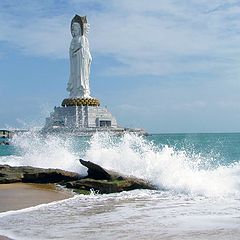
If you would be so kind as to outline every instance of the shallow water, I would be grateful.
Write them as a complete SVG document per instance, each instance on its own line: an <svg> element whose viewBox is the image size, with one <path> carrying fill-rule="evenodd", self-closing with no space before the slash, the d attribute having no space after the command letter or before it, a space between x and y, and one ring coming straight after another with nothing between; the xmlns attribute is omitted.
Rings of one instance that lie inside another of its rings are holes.
<svg viewBox="0 0 240 240"><path fill-rule="evenodd" d="M10 213L0 214L0 227L2 225L0 233L5 234L16 239L79 239L80 236L83 239L218 239L226 239L227 235L231 239L239 239L239 226L240 222L239 215L239 200L227 199L220 199L200 197L194 197L171 192L153 191L148 191L144 190L118 194L85 196L78 196L71 199L52 204L41 206L23 211Z"/></svg>
<svg viewBox="0 0 240 240"><path fill-rule="evenodd" d="M0 158L0 162L15 165L29 165L43 167L54 167L86 173L86 169L77 162L79 157L96 162L109 169L147 179L159 187L159 191L140 190L115 194L103 195L93 194L89 196L78 195L71 199L18 211L7 212L0 214L0 234L4 234L15 239L80 239L142 239L239 239L240 235L240 181L239 177L240 169L239 161L240 157L240 134L177 134L153 135L146 138L129 135L120 138L97 134L91 138L68 138L56 136L47 136L43 137L35 133L30 133L13 139L11 151Z"/></svg>

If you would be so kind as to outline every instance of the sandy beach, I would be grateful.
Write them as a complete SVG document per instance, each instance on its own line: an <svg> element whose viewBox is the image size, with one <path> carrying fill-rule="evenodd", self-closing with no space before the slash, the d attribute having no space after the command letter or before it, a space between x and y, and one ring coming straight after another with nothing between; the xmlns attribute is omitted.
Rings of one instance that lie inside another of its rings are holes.
<svg viewBox="0 0 240 240"><path fill-rule="evenodd" d="M17 183L11 184L0 184L0 212L3 212L11 210L16 210L34 206L45 203L49 203L53 201L62 200L68 198L72 196L69 192L58 190L54 184L37 184ZM5 236L0 236L0 240L12 240Z"/></svg>
<svg viewBox="0 0 240 240"><path fill-rule="evenodd" d="M3 212L11 210L16 210L25 208L38 205L40 204L47 203L54 201L61 200L68 198L72 196L70 193L63 191L57 190L54 184L38 184L18 183L11 184L0 184L0 212Z"/></svg>

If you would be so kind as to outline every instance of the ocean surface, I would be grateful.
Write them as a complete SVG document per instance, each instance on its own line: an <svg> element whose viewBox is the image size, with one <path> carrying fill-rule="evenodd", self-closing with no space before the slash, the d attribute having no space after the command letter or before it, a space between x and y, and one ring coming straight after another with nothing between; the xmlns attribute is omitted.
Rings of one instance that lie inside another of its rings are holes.
<svg viewBox="0 0 240 240"><path fill-rule="evenodd" d="M240 133L200 134L157 134L143 137L127 134L121 137L112 137L107 134L96 134L92 137L41 136L33 131L13 138L9 146L0 146L0 164L6 164L18 166L25 165L48 168L59 168L86 174L86 169L79 164L79 158L92 161L108 169L149 180L158 187L158 191L140 190L104 195L100 195L94 192L89 196L77 195L69 199L20 210L0 213L0 234L21 240L64 239L165 239L174 240L191 239L240 239Z"/></svg>

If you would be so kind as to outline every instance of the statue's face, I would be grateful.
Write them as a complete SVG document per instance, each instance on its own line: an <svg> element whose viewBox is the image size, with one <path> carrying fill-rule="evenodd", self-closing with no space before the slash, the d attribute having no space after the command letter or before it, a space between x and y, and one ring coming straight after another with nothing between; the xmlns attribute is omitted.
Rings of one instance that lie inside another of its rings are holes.
<svg viewBox="0 0 240 240"><path fill-rule="evenodd" d="M77 36L81 35L81 29L80 24L75 22L75 23L72 24L72 28L71 29L72 36Z"/></svg>

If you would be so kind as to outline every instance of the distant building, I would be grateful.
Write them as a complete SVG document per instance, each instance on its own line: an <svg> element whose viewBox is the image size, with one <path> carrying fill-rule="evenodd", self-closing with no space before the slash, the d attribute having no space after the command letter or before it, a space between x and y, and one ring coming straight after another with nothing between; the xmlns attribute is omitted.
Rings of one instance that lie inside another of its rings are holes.
<svg viewBox="0 0 240 240"><path fill-rule="evenodd" d="M0 138L11 138L13 136L13 132L12 132L8 130L0 130Z"/></svg>

